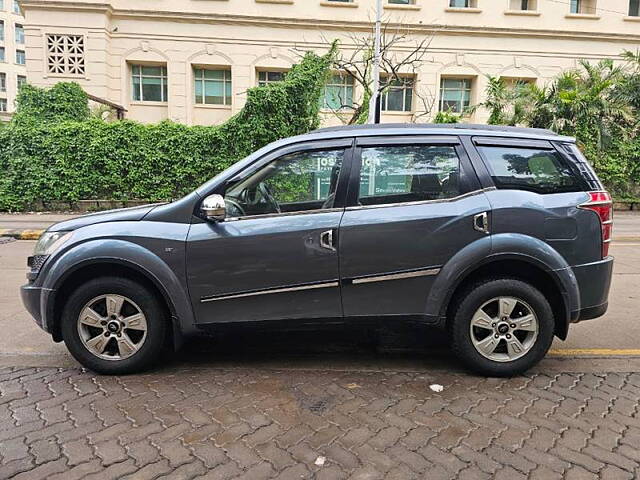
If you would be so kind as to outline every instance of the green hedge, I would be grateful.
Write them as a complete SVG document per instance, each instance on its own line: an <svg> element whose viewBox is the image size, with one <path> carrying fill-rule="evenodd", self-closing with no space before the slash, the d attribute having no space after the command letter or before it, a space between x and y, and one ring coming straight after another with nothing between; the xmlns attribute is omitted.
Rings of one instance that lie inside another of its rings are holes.
<svg viewBox="0 0 640 480"><path fill-rule="evenodd" d="M329 70L334 49L324 57L309 53L286 75L285 81L247 90L247 103L239 113L221 126L189 127L167 121L152 126L130 121L107 122L90 117L86 95L76 83L61 83L48 90L23 85L18 98L18 111L9 125L0 130L0 210L24 210L39 202L66 201L95 198L126 200L140 199L163 200L178 198L248 154L277 139L303 133L316 128L319 123L319 98Z"/></svg>

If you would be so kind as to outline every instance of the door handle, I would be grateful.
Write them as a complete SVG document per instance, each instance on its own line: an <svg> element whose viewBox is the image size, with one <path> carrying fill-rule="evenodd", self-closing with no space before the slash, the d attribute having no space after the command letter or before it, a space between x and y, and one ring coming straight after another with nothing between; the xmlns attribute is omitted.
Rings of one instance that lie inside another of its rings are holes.
<svg viewBox="0 0 640 480"><path fill-rule="evenodd" d="M320 233L320 245L321 247L335 252L336 250L334 243L334 233L333 229Z"/></svg>
<svg viewBox="0 0 640 480"><path fill-rule="evenodd" d="M488 213L483 211L482 213L475 215L473 219L473 225L475 230L486 234L490 234L489 226Z"/></svg>

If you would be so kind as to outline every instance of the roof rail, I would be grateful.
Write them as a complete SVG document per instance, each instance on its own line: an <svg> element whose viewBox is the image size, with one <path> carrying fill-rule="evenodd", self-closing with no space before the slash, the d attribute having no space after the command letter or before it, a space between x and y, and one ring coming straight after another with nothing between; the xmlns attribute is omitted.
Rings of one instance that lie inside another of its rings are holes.
<svg viewBox="0 0 640 480"><path fill-rule="evenodd" d="M535 132L540 134L558 136L556 132L546 129L518 127L511 126L495 125L469 124L462 123L450 124L437 124L395 123L386 123L381 124L349 125L328 127L315 130L315 132L330 132L360 130L392 129L411 128L417 129L418 128L427 130L446 129L475 130L480 131L503 132Z"/></svg>

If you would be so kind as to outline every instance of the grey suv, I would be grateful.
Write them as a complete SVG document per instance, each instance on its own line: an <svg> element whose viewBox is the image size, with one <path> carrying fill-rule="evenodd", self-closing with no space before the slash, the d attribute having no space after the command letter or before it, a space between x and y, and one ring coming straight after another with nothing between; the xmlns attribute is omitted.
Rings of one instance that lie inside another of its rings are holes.
<svg viewBox="0 0 640 480"><path fill-rule="evenodd" d="M57 341L63 340L76 359L94 371L113 374L137 371L156 361L167 344L177 349L186 337L230 323L286 320L294 323L379 318L400 322L419 322L447 329L454 350L467 366L486 375L505 376L523 372L544 357L555 335L565 340L570 324L605 314L614 260L608 254L612 223L612 201L572 140L549 131L487 126L380 125L324 129L269 144L176 202L93 214L56 224L43 235L29 260L28 284L21 289L24 304L41 327Z"/></svg>

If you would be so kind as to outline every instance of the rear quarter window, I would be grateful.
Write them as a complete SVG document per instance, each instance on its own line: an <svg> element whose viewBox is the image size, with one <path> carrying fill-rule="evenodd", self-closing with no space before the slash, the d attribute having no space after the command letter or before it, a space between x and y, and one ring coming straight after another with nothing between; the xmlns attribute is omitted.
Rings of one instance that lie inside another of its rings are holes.
<svg viewBox="0 0 640 480"><path fill-rule="evenodd" d="M524 190L544 194L583 191L585 187L584 181L581 177L564 157L555 150L526 147L492 146L480 146L479 149L486 162L496 187L500 189L513 189Z"/></svg>

